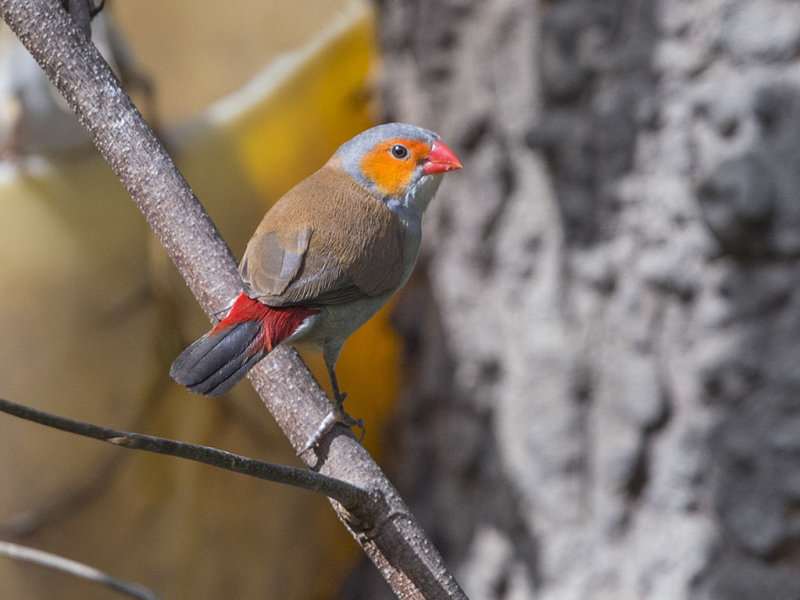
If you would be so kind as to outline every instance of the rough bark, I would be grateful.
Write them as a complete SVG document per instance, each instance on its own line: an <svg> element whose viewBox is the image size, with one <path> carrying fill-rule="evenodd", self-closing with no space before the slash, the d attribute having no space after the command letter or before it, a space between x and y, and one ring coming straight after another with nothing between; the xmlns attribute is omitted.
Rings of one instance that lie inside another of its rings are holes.
<svg viewBox="0 0 800 600"><path fill-rule="evenodd" d="M800 242L800 175L796 147L800 134L800 4L778 0L647 0L639 1L419 0L381 3L388 117L417 122L438 130L464 161L464 172L446 182L427 220L427 274L397 311L409 343L410 372L415 377L398 414L398 446L406 452L400 484L473 598L796 599L800 585L800 460L800 297L798 293Z"/></svg>

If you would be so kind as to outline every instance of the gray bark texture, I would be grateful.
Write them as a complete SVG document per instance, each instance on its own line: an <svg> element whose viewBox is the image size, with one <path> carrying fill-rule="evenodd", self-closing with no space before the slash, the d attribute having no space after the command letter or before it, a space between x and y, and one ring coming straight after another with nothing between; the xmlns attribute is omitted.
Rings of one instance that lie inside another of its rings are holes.
<svg viewBox="0 0 800 600"><path fill-rule="evenodd" d="M384 97L388 118L420 123L438 131L464 162L464 170L449 178L427 216L423 262L396 313L407 341L410 383L397 414L395 470L392 476L472 599L642 599L782 600L800 598L800 95L800 2L785 0L420 0L381 3L382 44L386 55ZM346 597L383 598L360 579Z"/></svg>

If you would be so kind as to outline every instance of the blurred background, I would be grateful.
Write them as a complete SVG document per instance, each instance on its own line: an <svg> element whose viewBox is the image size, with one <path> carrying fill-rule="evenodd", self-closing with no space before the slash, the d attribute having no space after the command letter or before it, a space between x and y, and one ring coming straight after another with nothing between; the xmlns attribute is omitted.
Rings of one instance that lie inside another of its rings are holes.
<svg viewBox="0 0 800 600"><path fill-rule="evenodd" d="M781 600L797 598L800 587L800 157L800 4L792 0L507 0L139 2L108 1L93 34L238 257L265 209L293 184L320 166L340 143L377 121L402 120L435 129L466 166L447 178L426 216L421 264L399 298L347 342L338 370L351 414L367 420L366 444L391 477L472 599ZM300 464L247 382L220 400L191 395L168 379L169 363L209 325L119 183L3 25L0 35L0 396L74 418L209 445L275 462ZM320 497L173 459L127 452L7 417L0 419L0 537L58 553L152 588L165 598L380 599L391 593ZM108 598L109 592L38 568L0 560L0 598Z"/></svg>
<svg viewBox="0 0 800 600"><path fill-rule="evenodd" d="M3 24L3 99L0 247L0 393L5 398L75 418L213 446L278 463L301 464L248 383L218 402L191 394L169 380L169 364L185 345L209 328L207 320L136 209L75 118L46 83L38 67ZM377 121L375 78L378 61L375 12L368 2L111 2L94 23L94 36L238 257L270 203L321 165L339 144ZM0 536L66 556L151 587L165 598L331 598L361 553L322 498L242 477L228 477L188 463L119 451L28 424L2 419ZM381 431L396 393L399 339L388 324L388 311L359 333L340 369L340 380L354 398L349 410L369 421L369 447L379 454L383 448ZM113 593L43 570L0 561L0 598L107 598Z"/></svg>

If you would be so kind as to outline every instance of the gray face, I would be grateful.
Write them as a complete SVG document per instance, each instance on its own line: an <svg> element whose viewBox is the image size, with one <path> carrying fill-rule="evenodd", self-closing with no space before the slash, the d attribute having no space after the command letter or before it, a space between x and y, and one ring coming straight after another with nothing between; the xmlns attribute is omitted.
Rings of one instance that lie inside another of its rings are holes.
<svg viewBox="0 0 800 600"><path fill-rule="evenodd" d="M360 170L360 160L363 155L378 143L393 138L401 138L422 141L430 145L440 138L437 134L427 129L404 123L388 123L371 128L356 136L344 144L335 153L341 158L344 170L359 182L372 189L371 182L367 181Z"/></svg>

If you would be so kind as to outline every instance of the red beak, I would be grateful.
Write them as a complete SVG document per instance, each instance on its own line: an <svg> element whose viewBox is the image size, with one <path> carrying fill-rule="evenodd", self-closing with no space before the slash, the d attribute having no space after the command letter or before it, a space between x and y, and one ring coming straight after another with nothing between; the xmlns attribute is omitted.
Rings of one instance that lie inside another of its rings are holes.
<svg viewBox="0 0 800 600"><path fill-rule="evenodd" d="M423 166L423 173L426 175L448 172L462 168L462 164L452 150L442 142L437 140L434 143Z"/></svg>

